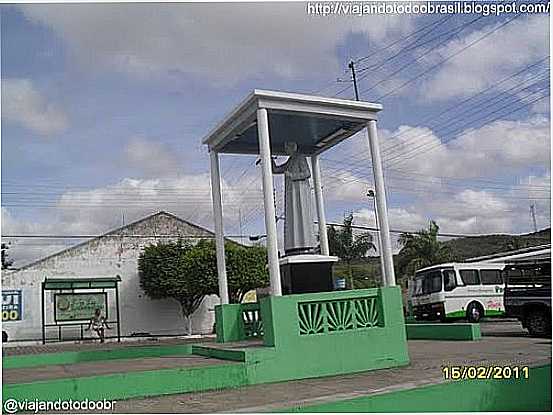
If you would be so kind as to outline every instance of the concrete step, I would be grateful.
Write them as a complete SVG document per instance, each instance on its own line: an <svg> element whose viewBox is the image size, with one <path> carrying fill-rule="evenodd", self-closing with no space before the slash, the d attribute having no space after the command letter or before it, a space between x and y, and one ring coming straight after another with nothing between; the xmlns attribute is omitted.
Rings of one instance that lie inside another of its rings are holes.
<svg viewBox="0 0 553 415"><path fill-rule="evenodd" d="M250 361L249 357L253 356L260 353L270 353L275 351L274 347L265 346L262 340L245 340L247 341L220 343L212 343L192 346L192 353L196 355L225 360L244 362Z"/></svg>

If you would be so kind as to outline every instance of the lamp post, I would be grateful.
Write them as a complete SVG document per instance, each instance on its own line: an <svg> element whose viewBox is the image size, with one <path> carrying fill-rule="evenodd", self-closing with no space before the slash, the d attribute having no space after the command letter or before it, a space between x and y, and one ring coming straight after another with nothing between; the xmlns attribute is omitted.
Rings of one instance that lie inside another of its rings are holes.
<svg viewBox="0 0 553 415"><path fill-rule="evenodd" d="M375 220L377 231L377 236L376 241L378 254L380 262L381 272L381 276L382 284L384 281L384 263L382 254L381 249L382 245L380 237L380 231L377 211L376 206L376 195L374 189L369 189L367 192L367 197L372 200L373 206L373 210L375 214Z"/></svg>

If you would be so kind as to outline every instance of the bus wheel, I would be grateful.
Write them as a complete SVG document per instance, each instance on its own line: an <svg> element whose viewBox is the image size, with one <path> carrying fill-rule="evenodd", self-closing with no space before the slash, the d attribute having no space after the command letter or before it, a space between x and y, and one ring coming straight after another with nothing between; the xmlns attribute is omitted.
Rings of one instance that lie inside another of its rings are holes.
<svg viewBox="0 0 553 415"><path fill-rule="evenodd" d="M482 307L478 304L474 302L469 304L467 308L467 320L471 323L478 323L483 316L483 312Z"/></svg>
<svg viewBox="0 0 553 415"><path fill-rule="evenodd" d="M527 326L530 335L539 337L546 336L550 330L548 322L548 317L545 311L540 309L534 309L529 312L526 318Z"/></svg>

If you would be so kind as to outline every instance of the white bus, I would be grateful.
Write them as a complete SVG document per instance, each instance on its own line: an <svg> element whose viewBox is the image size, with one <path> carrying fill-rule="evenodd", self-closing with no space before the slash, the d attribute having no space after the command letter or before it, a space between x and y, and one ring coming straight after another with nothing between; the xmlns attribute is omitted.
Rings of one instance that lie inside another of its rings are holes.
<svg viewBox="0 0 553 415"><path fill-rule="evenodd" d="M505 265L500 263L448 263L428 267L417 271L413 279L409 280L409 295L414 316L417 320L434 319L443 320L457 318L465 318L471 322L478 322L483 316L502 316L505 310L503 302L504 284L502 272Z"/></svg>

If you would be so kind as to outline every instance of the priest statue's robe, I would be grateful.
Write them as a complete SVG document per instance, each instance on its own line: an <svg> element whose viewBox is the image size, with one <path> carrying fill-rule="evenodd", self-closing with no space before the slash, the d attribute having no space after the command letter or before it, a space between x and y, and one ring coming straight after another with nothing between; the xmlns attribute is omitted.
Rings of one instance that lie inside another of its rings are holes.
<svg viewBox="0 0 553 415"><path fill-rule="evenodd" d="M285 180L285 215L284 238L285 251L286 255L312 253L315 246L315 240L313 216L313 198L309 181L311 174L309 165L305 156L299 153L296 142L285 142L285 149L289 157L287 161L278 167L273 160L272 170L274 174L284 174Z"/></svg>

